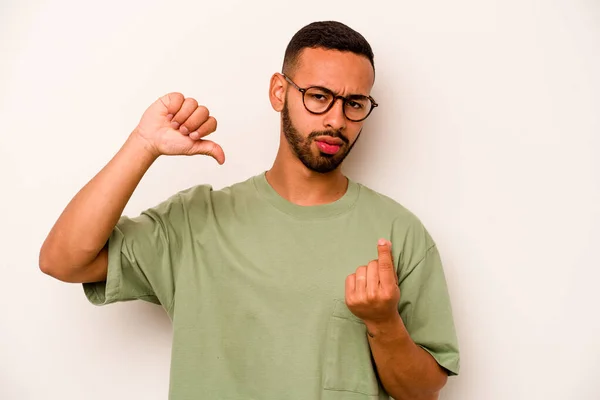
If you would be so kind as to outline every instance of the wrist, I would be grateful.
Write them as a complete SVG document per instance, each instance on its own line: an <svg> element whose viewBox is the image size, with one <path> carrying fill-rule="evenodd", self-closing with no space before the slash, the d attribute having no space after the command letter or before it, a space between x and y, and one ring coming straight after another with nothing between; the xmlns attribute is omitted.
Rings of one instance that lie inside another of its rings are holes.
<svg viewBox="0 0 600 400"><path fill-rule="evenodd" d="M374 339L380 339L384 338L387 340L409 339L410 337L399 314L397 312L386 319L375 321L364 321L367 329L368 336Z"/></svg>
<svg viewBox="0 0 600 400"><path fill-rule="evenodd" d="M160 155L155 147L150 144L146 139L141 136L134 130L128 138L126 142L123 147L126 151L134 154L134 158L139 161L145 164L151 165Z"/></svg>

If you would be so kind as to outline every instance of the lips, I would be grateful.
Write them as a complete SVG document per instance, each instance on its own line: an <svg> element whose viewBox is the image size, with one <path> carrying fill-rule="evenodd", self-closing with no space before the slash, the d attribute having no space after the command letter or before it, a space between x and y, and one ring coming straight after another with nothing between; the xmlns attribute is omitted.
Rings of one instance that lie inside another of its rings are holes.
<svg viewBox="0 0 600 400"><path fill-rule="evenodd" d="M329 145L337 146L341 146L344 142L340 139L327 136L323 136L315 138L315 141L327 143Z"/></svg>
<svg viewBox="0 0 600 400"><path fill-rule="evenodd" d="M321 152L327 154L332 155L336 154L340 150L341 146L336 144L330 144L324 141L316 141L317 146Z"/></svg>

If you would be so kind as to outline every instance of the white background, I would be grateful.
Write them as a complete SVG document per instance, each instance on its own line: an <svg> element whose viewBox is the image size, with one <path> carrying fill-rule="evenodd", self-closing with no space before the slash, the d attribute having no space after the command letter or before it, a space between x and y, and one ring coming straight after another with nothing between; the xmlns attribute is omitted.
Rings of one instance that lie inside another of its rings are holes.
<svg viewBox="0 0 600 400"><path fill-rule="evenodd" d="M2 222L1 238L0 399L163 399L167 397L171 331L169 321L160 307L137 301L96 308L85 301L81 286L62 283L40 273L37 262L39 249L53 223L72 196L115 154L148 105L165 92L180 91L207 105L220 124L212 138L224 147L228 161L221 168L208 156L160 158L142 181L125 211L130 216L189 186L208 182L218 189L270 168L278 143L279 115L270 108L267 93L270 75L280 69L285 46L297 29L314 20L334 19L347 23L368 38L376 54L377 81L372 94L381 105L370 118L344 169L349 176L399 201L419 216L437 241L443 256L462 353L462 375L450 379L441 398L447 400L600 400L599 246L600 240L600 4L597 0L423 1L189 1L1 1L0 12L0 179Z"/></svg>

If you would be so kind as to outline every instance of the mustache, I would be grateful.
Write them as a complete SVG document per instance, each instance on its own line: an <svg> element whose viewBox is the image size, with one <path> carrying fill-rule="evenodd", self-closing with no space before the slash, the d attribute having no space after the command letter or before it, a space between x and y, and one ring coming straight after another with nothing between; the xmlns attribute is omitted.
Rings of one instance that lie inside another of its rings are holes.
<svg viewBox="0 0 600 400"><path fill-rule="evenodd" d="M347 146L349 144L349 140L345 135L344 136L340 130L328 130L324 131L315 131L311 132L307 138L309 140L313 140L318 137L321 136L328 136L336 138L338 138L344 142Z"/></svg>

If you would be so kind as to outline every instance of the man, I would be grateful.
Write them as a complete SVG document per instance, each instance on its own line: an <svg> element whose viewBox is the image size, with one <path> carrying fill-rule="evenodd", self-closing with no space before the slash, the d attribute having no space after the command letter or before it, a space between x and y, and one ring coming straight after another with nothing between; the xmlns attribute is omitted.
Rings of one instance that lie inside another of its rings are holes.
<svg viewBox="0 0 600 400"><path fill-rule="evenodd" d="M82 282L88 299L96 305L139 298L162 305L174 323L170 389L170 399L387 399L436 399L449 375L458 374L459 356L448 294L437 247L419 220L399 204L345 177L339 167L358 139L364 121L378 104L370 95L375 76L372 49L363 36L339 22L317 22L300 29L286 49L282 73L272 75L269 94L272 107L281 114L280 147L271 170L218 191L204 184L180 192L134 219L120 215L145 172L160 155L209 154L221 164L225 161L222 147L204 137L216 130L216 120L193 99L173 92L152 103L117 155L71 200L46 239L40 253L40 268L46 273L65 282Z"/></svg>

